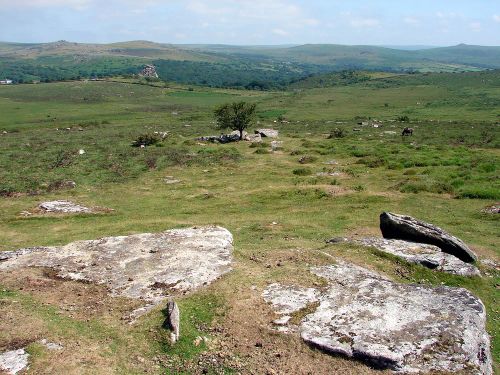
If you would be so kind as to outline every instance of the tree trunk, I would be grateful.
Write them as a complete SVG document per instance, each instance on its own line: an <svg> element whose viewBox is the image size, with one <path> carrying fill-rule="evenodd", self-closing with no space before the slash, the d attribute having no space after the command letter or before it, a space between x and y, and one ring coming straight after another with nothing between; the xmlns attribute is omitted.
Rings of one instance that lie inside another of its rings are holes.
<svg viewBox="0 0 500 375"><path fill-rule="evenodd" d="M243 129L239 129L240 135L240 139L239 137L240 141L243 140Z"/></svg>

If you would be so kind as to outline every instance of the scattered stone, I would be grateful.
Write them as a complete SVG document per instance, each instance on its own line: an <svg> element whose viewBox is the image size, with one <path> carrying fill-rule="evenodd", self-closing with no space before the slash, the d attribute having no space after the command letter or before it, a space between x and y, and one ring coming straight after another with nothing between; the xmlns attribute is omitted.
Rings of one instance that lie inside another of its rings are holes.
<svg viewBox="0 0 500 375"><path fill-rule="evenodd" d="M420 264L428 268L453 274L464 276L480 276L480 272L476 266L464 262L452 255L442 252L439 247L432 245L416 243L402 240L385 239L381 238L370 237L354 241L363 245L373 247L380 251L391 254L404 259L411 263Z"/></svg>
<svg viewBox="0 0 500 375"><path fill-rule="evenodd" d="M64 347L60 344L48 342L48 340L47 339L43 339L40 341L40 345L41 344L51 351L58 351L63 349Z"/></svg>
<svg viewBox="0 0 500 375"><path fill-rule="evenodd" d="M167 176L164 178L164 182L167 184L176 184L181 182L181 180L176 179L172 176Z"/></svg>
<svg viewBox="0 0 500 375"><path fill-rule="evenodd" d="M10 351L0 354L0 369L8 373L14 375L28 368L28 364L29 354L23 349L16 350Z"/></svg>
<svg viewBox="0 0 500 375"><path fill-rule="evenodd" d="M44 202L39 204L39 208L45 212L64 213L88 213L92 212L92 209L72 202L63 200L55 201Z"/></svg>
<svg viewBox="0 0 500 375"><path fill-rule="evenodd" d="M398 133L395 131L384 131L383 134L390 135L395 135Z"/></svg>
<svg viewBox="0 0 500 375"><path fill-rule="evenodd" d="M320 172L316 173L316 176L321 177L339 177L343 176L343 173L341 172Z"/></svg>
<svg viewBox="0 0 500 375"><path fill-rule="evenodd" d="M259 134L248 134L245 138L245 140L250 142L253 143L261 143L262 141L262 136Z"/></svg>
<svg viewBox="0 0 500 375"><path fill-rule="evenodd" d="M481 261L480 262L488 267L495 269L495 270L500 271L500 265L497 261L490 259L481 259Z"/></svg>
<svg viewBox="0 0 500 375"><path fill-rule="evenodd" d="M166 311L167 315L166 319L164 323L164 326L171 331L171 342L176 343L180 337L180 312L178 306L175 301L168 301Z"/></svg>
<svg viewBox="0 0 500 375"><path fill-rule="evenodd" d="M205 136L197 138L198 141L210 142L215 143L219 143L223 144L240 141L239 140L239 134L237 135L233 134L225 135L227 134L222 134L219 136Z"/></svg>
<svg viewBox="0 0 500 375"><path fill-rule="evenodd" d="M209 284L231 270L233 237L229 231L220 227L201 227L197 228L176 229L154 234L149 233L127 236L103 238L96 240L74 242L64 246L30 248L0 253L0 271L4 272L25 267L45 267L53 269L59 278L95 283L106 286L112 296L120 296L142 300L149 305L130 315L136 317L162 302L166 297L176 294L188 292Z"/></svg>
<svg viewBox="0 0 500 375"><path fill-rule="evenodd" d="M291 316L287 315L283 316L282 317L275 320L272 322L276 325L280 325L279 326L288 324L291 318Z"/></svg>
<svg viewBox="0 0 500 375"><path fill-rule="evenodd" d="M496 204L486 207L482 210L480 211L487 214L500 214L500 203L496 203Z"/></svg>
<svg viewBox="0 0 500 375"><path fill-rule="evenodd" d="M321 291L313 289L309 292L319 303L317 309L303 318L299 327L300 336L308 343L329 353L342 355L362 361L376 368L406 373L441 371L455 373L464 370L474 374L492 374L492 363L489 346L490 341L485 329L486 315L483 303L464 288L436 287L413 284L401 284L393 282L378 274L358 266L342 262L334 265L311 268L312 273L328 280L328 287ZM301 307L305 288L272 283L263 293L264 299L271 302L276 312L287 315Z"/></svg>
<svg viewBox="0 0 500 375"><path fill-rule="evenodd" d="M281 141L272 141L271 144L271 150L274 152L282 148L283 142Z"/></svg>
<svg viewBox="0 0 500 375"><path fill-rule="evenodd" d="M331 160L326 162L323 164L330 165L336 165L340 164L338 162L334 160Z"/></svg>
<svg viewBox="0 0 500 375"><path fill-rule="evenodd" d="M434 225L417 220L409 216L399 215L385 212L380 215L380 228L384 237L390 239L398 239L429 244L437 246L444 252L455 256L461 260L470 263L477 260L476 254L464 243L459 239L449 234L442 229Z"/></svg>
<svg viewBox="0 0 500 375"><path fill-rule="evenodd" d="M85 150L81 149L79 151L79 155L84 155L86 153Z"/></svg>
<svg viewBox="0 0 500 375"><path fill-rule="evenodd" d="M255 134L260 134L262 137L277 138L279 134L279 132L278 130L270 129L257 129L256 131L255 129Z"/></svg>

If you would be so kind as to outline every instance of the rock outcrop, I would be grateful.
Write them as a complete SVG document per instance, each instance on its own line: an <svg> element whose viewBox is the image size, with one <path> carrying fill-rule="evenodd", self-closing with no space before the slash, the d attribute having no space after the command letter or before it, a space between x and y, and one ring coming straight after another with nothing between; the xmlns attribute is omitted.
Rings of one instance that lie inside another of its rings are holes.
<svg viewBox="0 0 500 375"><path fill-rule="evenodd" d="M25 370L28 368L28 364L29 354L23 349L17 349L19 350L14 350L6 352L0 354L0 370L13 375Z"/></svg>
<svg viewBox="0 0 500 375"><path fill-rule="evenodd" d="M144 77L154 78L158 78L159 77L156 70L156 67L153 65L148 64L140 71L139 76Z"/></svg>
<svg viewBox="0 0 500 375"><path fill-rule="evenodd" d="M453 373L464 370L468 374L492 375L489 335L485 331L486 315L482 302L465 289L396 283L366 269L346 263L339 264L312 268L314 274L329 281L327 288L307 293L316 296L319 305L314 311L303 318L298 329L304 341L329 353L344 355L367 363L377 368L406 373L441 371ZM304 294L302 288L272 284L264 293L266 300L270 301L277 312L289 314L296 298L300 302ZM295 307L300 308L304 303L297 303ZM296 290L300 292L294 297Z"/></svg>
<svg viewBox="0 0 500 375"><path fill-rule="evenodd" d="M480 276L480 272L477 267L469 263L466 263L454 256L443 252L437 246L417 243L401 240L386 239L382 238L370 237L353 241L363 245L373 247L380 251L391 254L404 259L411 263L420 264L428 268L440 271L463 276Z"/></svg>
<svg viewBox="0 0 500 375"><path fill-rule="evenodd" d="M380 215L380 228L384 237L390 239L398 239L438 246L444 252L455 256L461 260L469 263L477 260L476 254L464 243L459 239L449 234L442 229L434 225L417 220L409 216L400 215L385 212Z"/></svg>
<svg viewBox="0 0 500 375"><path fill-rule="evenodd" d="M222 275L230 271L232 258L232 234L222 227L203 227L199 228L176 229L154 234L149 233L117 237L109 237L96 240L74 242L64 246L31 248L10 252L2 252L0 259L0 272L26 267L47 267L56 271L58 277L71 280L75 280L105 285L112 295L144 300L151 306L158 304L166 297L173 294L190 291L212 282Z"/></svg>
<svg viewBox="0 0 500 375"><path fill-rule="evenodd" d="M255 129L255 134L259 134L263 137L276 138L278 137L279 131L274 129L257 129L256 131Z"/></svg>
<svg viewBox="0 0 500 375"><path fill-rule="evenodd" d="M68 201L63 200L54 201L44 202L39 204L39 208L45 212L60 213L91 213L93 209Z"/></svg>

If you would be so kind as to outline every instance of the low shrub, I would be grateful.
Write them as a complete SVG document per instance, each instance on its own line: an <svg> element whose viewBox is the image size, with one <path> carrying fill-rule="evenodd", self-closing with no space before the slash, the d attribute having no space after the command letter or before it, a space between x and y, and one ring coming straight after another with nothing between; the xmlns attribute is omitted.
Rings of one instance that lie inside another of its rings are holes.
<svg viewBox="0 0 500 375"><path fill-rule="evenodd" d="M160 138L155 134L149 134L147 133L145 134L140 135L133 141L132 146L135 147L144 147L156 144L160 141Z"/></svg>
<svg viewBox="0 0 500 375"><path fill-rule="evenodd" d="M296 168L298 169L294 169L293 172L294 175L303 176L307 176L312 175L313 172L312 171L310 168Z"/></svg>

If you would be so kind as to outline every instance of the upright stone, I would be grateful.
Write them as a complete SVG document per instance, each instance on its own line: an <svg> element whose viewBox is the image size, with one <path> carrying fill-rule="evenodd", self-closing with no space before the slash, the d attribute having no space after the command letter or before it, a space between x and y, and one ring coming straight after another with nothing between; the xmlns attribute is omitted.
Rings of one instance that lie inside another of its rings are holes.
<svg viewBox="0 0 500 375"><path fill-rule="evenodd" d="M455 256L465 262L471 263L477 260L477 256L466 244L456 237L451 235L442 229L431 224L420 221L412 217L385 212L380 215L380 228L384 237L390 239L397 239L422 243L434 245L440 248L444 252Z"/></svg>
<svg viewBox="0 0 500 375"><path fill-rule="evenodd" d="M167 316L164 324L166 328L171 329L171 339L172 343L176 343L180 336L180 312L178 306L175 301L169 301L167 304Z"/></svg>

